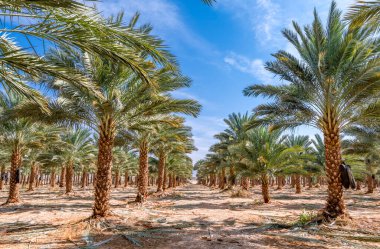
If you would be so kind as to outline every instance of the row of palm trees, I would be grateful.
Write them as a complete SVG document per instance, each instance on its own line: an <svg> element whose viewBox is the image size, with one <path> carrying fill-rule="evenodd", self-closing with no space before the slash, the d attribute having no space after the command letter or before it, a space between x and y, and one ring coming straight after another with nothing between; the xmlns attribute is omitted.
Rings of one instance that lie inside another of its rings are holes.
<svg viewBox="0 0 380 249"><path fill-rule="evenodd" d="M363 1L352 7L345 20L333 0L325 28L315 10L312 25L301 26L293 21L293 29L284 29L282 33L287 40L296 49L297 55L281 50L273 54L274 60L265 64L266 69L285 82L279 85L254 84L244 89L244 96L260 96L268 98L272 101L255 107L252 117L233 115L226 122L230 128L215 137L221 141L212 148L213 152L203 165L207 165L214 160L221 160L230 165L230 175L234 175L233 169L234 165L242 165L240 172L242 176L260 174L264 199L268 203L267 178L268 174L272 169L299 165L305 167L309 161L307 148L310 141L304 137L282 137L280 131L302 125L308 125L319 129L323 135L324 146L323 155L310 160L315 164L323 165L328 184L328 195L324 215L328 219L347 214L343 198L343 191L339 167L342 162L342 134L353 135L353 140L345 142L352 148L346 151L364 156L367 161L367 171L371 171L377 161L379 150L380 104L379 100L380 94L380 43L378 37L380 10L380 1ZM364 150L359 151L358 147Z"/></svg>
<svg viewBox="0 0 380 249"><path fill-rule="evenodd" d="M172 96L173 91L190 86L191 80L182 74L174 56L170 53L162 40L150 34L153 28L149 25L136 26L140 15L133 16L128 24L123 23L123 13L105 19L93 8L74 0L56 1L20 1L0 1L1 13L4 19L0 44L0 75L2 86L0 100L1 159L3 172L9 167L10 172L9 195L6 203L20 202L20 185L19 172L22 167L30 167L29 186L32 191L38 167L49 168L53 176L57 169L61 167L61 179L66 178L66 193L72 192L74 171L79 168L85 172L95 167L95 192L93 217L106 216L110 210L110 195L112 180L112 169L117 171L138 164L138 190L136 201L144 202L148 194L149 154L158 159L158 191L162 191L167 173L186 178L191 175L191 159L186 155L195 149L190 128L184 125L184 115L198 116L201 106L197 101L189 99L177 99Z"/></svg>

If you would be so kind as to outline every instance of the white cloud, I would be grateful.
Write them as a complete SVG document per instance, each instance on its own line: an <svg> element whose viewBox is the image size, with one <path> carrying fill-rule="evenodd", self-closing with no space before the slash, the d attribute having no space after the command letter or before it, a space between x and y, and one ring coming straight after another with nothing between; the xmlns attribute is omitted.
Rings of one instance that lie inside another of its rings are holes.
<svg viewBox="0 0 380 249"><path fill-rule="evenodd" d="M124 10L125 15L125 20L128 21L136 12L140 12L140 24L149 23L153 26L153 32L159 35L166 40L170 40L171 42L184 43L189 47L194 48L203 52L211 53L215 52L211 45L188 27L183 19L179 8L169 0L143 0L145 1L137 0L106 0L108 1L98 2L97 6L104 16L114 15Z"/></svg>
<svg viewBox="0 0 380 249"><path fill-rule="evenodd" d="M263 45L269 41L273 40L276 35L277 27L282 24L279 17L280 13L280 5L276 3L271 0L233 0L225 1L227 0L222 0L217 2L217 8L226 11L230 13L236 18L249 25L257 38L258 41Z"/></svg>
<svg viewBox="0 0 380 249"><path fill-rule="evenodd" d="M331 4L331 0L294 0L290 1L272 0L219 0L215 8L228 13L240 22L239 26L244 26L248 25L255 36L256 40L261 47L273 49L274 48L279 49L284 47L286 42L281 33L281 30L285 27L289 27L293 19L302 25L311 23L313 18L313 10L315 6L320 16L322 21L325 22ZM345 12L356 0L336 0L338 8Z"/></svg>
<svg viewBox="0 0 380 249"><path fill-rule="evenodd" d="M255 25L257 29L256 33L257 32L263 32L265 33L265 37L264 41L266 42L273 39L273 32L278 25L279 25L279 19L278 21L277 17L279 14L279 5L274 3L270 0L257 0L258 7L259 6L262 10L262 19Z"/></svg>
<svg viewBox="0 0 380 249"><path fill-rule="evenodd" d="M234 68L242 72L247 73L253 76L264 83L270 83L274 81L273 76L270 72L265 69L263 60L259 59L251 59L247 57L234 53L230 53L229 55L224 58L224 62L228 64Z"/></svg>

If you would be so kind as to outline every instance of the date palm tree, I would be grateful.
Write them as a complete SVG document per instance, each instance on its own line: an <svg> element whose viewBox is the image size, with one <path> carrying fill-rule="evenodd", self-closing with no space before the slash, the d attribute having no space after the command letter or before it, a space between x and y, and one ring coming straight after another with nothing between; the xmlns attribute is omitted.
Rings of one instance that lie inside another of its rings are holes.
<svg viewBox="0 0 380 249"><path fill-rule="evenodd" d="M352 6L351 6L349 11L346 16L346 19L350 21L352 28L356 28L365 25L376 32L379 31L380 27L380 3L378 0L366 1L360 0L362 1L358 1Z"/></svg>
<svg viewBox="0 0 380 249"><path fill-rule="evenodd" d="M152 147L154 153L158 159L158 171L157 188L157 192L163 192L164 174L165 168L168 155L173 152L176 153L189 153L195 149L191 136L192 136L190 127L187 127L182 124L180 127L175 127L163 124L164 125L159 125L157 133L153 139Z"/></svg>
<svg viewBox="0 0 380 249"><path fill-rule="evenodd" d="M259 105L255 110L261 122L270 124L274 127L295 127L301 125L309 125L320 129L324 136L326 164L326 172L328 180L328 195L324 214L325 218L335 218L346 213L343 197L343 191L340 179L341 150L340 137L342 130L356 123L369 124L378 122L380 104L378 98L380 76L377 71L380 65L378 39L373 38L370 31L366 29L359 29L349 30L341 19L341 13L336 7L334 0L331 5L326 28L324 28L315 10L313 25L305 26L303 30L297 23L293 23L295 32L285 29L282 34L295 47L299 54L299 58L284 51L280 51L274 54L275 61L266 63L266 69L289 83L281 85L254 85L247 87L244 91L245 96L264 96L274 99L272 103Z"/></svg>
<svg viewBox="0 0 380 249"><path fill-rule="evenodd" d="M301 176L302 174L306 174L306 172L304 168L305 167L307 163L305 159L306 156L311 153L311 149L310 145L313 143L310 141L308 136L296 135L292 134L292 135L287 136L285 142L284 140L284 145L289 148L293 148L297 147L302 149L303 150L300 155L293 155L294 163L284 171L290 172L291 170L294 175L295 179L296 190L296 194L302 193L301 192Z"/></svg>
<svg viewBox="0 0 380 249"><path fill-rule="evenodd" d="M12 112L13 109L17 109L18 105L26 105L25 102L29 102L24 97L10 92L7 95L2 92L0 94L0 121L1 143L10 147L11 151L11 167L10 184L9 195L6 203L12 203L19 202L20 199L19 194L19 184L17 174L19 173L23 157L29 148L41 148L48 143L49 140L58 139L60 130L53 127L42 127L40 123L33 122L25 118L13 118L7 115L8 112Z"/></svg>
<svg viewBox="0 0 380 249"><path fill-rule="evenodd" d="M269 183L269 174L274 174L278 170L286 166L291 165L293 161L289 160L290 156L293 156L299 152L300 152L300 148L287 147L283 144L287 136L282 136L282 132L278 130L272 131L267 127L258 127L248 130L245 137L242 142L229 148L229 149L239 160L237 164L240 170L252 176L259 175L261 180L262 195L265 204L270 202Z"/></svg>
<svg viewBox="0 0 380 249"><path fill-rule="evenodd" d="M373 193L374 182L374 178L378 170L378 166L380 162L380 158L379 154L380 148L380 126L376 127L368 127L356 126L346 130L345 134L353 138L347 139L342 142L343 151L345 156L350 155L362 157L362 161L364 161L365 167L365 172L367 179L367 193Z"/></svg>
<svg viewBox="0 0 380 249"><path fill-rule="evenodd" d="M238 144L243 141L246 135L247 129L247 125L253 122L254 117L247 113L243 114L237 113L233 113L227 116L229 117L223 120L227 126L227 127L224 131L214 136L214 137L220 141L219 143L214 146L214 150L219 150L219 153L225 153L225 160L227 160L230 162L233 162L233 160L228 160L232 156L227 154L229 153L228 148L229 146ZM229 188L232 188L236 183L236 176L235 167L232 163L229 167L230 168L229 175Z"/></svg>
<svg viewBox="0 0 380 249"><path fill-rule="evenodd" d="M60 101L70 106L70 110L75 113L90 127L99 134L98 145L98 155L95 192L94 216L104 216L108 214L109 208L109 200L111 184L112 150L116 135L118 130L129 129L138 129L152 123L163 122L171 122L164 114L177 112L187 114L196 115L199 111L200 105L194 100L175 100L167 92L189 85L188 79L169 68L154 69L154 65L150 62L146 61L141 62L145 67L149 67L151 80L155 85L147 83L127 67L122 64L118 64L103 58L85 53L71 50L57 50L50 53L49 60L57 64L64 64L85 75L96 85L102 97L100 97L82 89L74 86L68 82L57 80L50 82L50 87L58 92ZM147 155L147 142L141 143L142 155ZM145 32L150 32L147 27Z"/></svg>
<svg viewBox="0 0 380 249"><path fill-rule="evenodd" d="M135 72L143 79L150 82L146 69L140 65L141 58L133 50L142 50L156 62L167 66L171 64L172 60L161 40L132 28L138 18L137 14L132 20L131 25L123 25L121 21L123 17L122 13L112 20L105 20L95 9L75 0L55 1L30 1L17 0L13 1L0 1L0 14L3 19L2 26L0 30L3 34L0 38L0 44L1 64L0 69L2 82L9 88L39 103L43 106L46 104L41 95L27 84L27 80L22 76L30 76L38 78L44 75L55 77L80 87L84 87L96 93L97 89L82 75L61 65L51 64L42 57L48 47L56 46L71 49L77 49L115 61L128 67ZM24 48L18 44L27 44ZM37 45L44 49L36 49ZM41 41L36 45L37 40Z"/></svg>
<svg viewBox="0 0 380 249"><path fill-rule="evenodd" d="M78 166L88 162L88 159L92 159L95 155L96 151L94 142L92 136L91 131L87 129L79 128L78 129L70 130L63 134L62 139L63 145L62 143L63 149L61 155L66 168L66 194L70 194L73 190L73 184L74 168L76 165Z"/></svg>

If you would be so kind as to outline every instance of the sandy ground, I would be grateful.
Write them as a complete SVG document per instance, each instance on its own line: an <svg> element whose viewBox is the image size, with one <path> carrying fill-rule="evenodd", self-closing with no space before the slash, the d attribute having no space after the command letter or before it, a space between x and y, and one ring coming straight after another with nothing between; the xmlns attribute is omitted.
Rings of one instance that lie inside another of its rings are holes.
<svg viewBox="0 0 380 249"><path fill-rule="evenodd" d="M262 204L259 186L251 189L251 196L246 198L232 198L230 191L213 190L203 186L190 184L170 191L164 197L150 197L148 202L143 206L133 203L135 188L112 189L112 216L106 219L96 220L85 220L91 213L91 207L93 199L91 190L77 190L72 196L66 196L58 189L52 190L44 187L32 193L22 191L22 204L0 207L0 248L9 249L40 248L110 248L114 249L127 248L280 248L380 248L380 195L377 190L375 194L367 195L363 192L345 191L345 197L347 206L353 219L348 225L334 224L319 225L311 224L302 227L298 222L301 214L308 211L317 211L323 207L326 189L305 190L302 194L294 195L294 189L286 188L282 190L271 189L272 199L270 204ZM0 203L5 202L7 192L3 190L0 194Z"/></svg>

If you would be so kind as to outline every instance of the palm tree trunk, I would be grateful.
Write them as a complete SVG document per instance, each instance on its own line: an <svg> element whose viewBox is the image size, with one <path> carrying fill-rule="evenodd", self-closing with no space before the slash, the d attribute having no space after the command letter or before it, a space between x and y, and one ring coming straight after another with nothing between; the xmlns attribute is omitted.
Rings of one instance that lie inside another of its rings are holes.
<svg viewBox="0 0 380 249"><path fill-rule="evenodd" d="M283 186L283 180L282 176L278 176L277 181L277 190L281 190Z"/></svg>
<svg viewBox="0 0 380 249"><path fill-rule="evenodd" d="M20 183L19 172L21 164L21 152L20 148L16 145L13 150L12 152L11 161L11 167L10 182L9 195L7 200L6 203L15 203L19 202L20 199L19 194Z"/></svg>
<svg viewBox="0 0 380 249"><path fill-rule="evenodd" d="M309 176L308 179L308 186L310 190L313 186L312 185L313 180L312 176Z"/></svg>
<svg viewBox="0 0 380 249"><path fill-rule="evenodd" d="M157 188L157 192L162 192L163 190L164 174L164 170L165 166L166 158L165 154L161 152L159 155L158 170L158 175Z"/></svg>
<svg viewBox="0 0 380 249"><path fill-rule="evenodd" d="M295 182L296 192L294 193L298 194L301 193L301 176L297 174L296 173L294 180L295 178Z"/></svg>
<svg viewBox="0 0 380 249"><path fill-rule="evenodd" d="M124 181L124 187L128 187L129 176L128 175L128 170L125 170Z"/></svg>
<svg viewBox="0 0 380 249"><path fill-rule="evenodd" d="M115 133L115 124L112 118L106 116L102 121L99 128L98 155L97 170L95 178L95 200L93 212L93 217L104 217L108 215L110 208L110 193L112 182L112 150L114 141Z"/></svg>
<svg viewBox="0 0 380 249"><path fill-rule="evenodd" d="M167 174L167 169L168 168L164 167L164 171L163 186L163 191L165 191L167 187L167 177L168 179Z"/></svg>
<svg viewBox="0 0 380 249"><path fill-rule="evenodd" d="M34 191L34 184L36 177L36 165L34 161L33 161L31 165L31 171L29 179L29 187L27 191Z"/></svg>
<svg viewBox="0 0 380 249"><path fill-rule="evenodd" d="M225 169L223 166L221 173L220 185L220 189L224 189L225 188L226 178L226 174Z"/></svg>
<svg viewBox="0 0 380 249"><path fill-rule="evenodd" d="M81 181L81 188L85 188L86 184L86 179L87 173L84 167L83 166Z"/></svg>
<svg viewBox="0 0 380 249"><path fill-rule="evenodd" d="M176 187L177 186L177 177L173 174L173 187ZM215 185L215 180L214 180L214 185ZM215 179L215 178L214 178Z"/></svg>
<svg viewBox="0 0 380 249"><path fill-rule="evenodd" d="M335 218L344 214L346 210L343 198L343 190L341 180L339 167L341 163L341 154L340 139L339 130L336 124L335 119L329 119L335 121L326 122L326 125L330 123L330 129L326 129L324 132L325 152L326 164L326 173L328 181L328 196L325 209L324 210L324 215L326 219Z"/></svg>
<svg viewBox="0 0 380 249"><path fill-rule="evenodd" d="M269 182L268 175L265 173L261 175L262 192L262 196L263 196L264 203L269 203L270 201L269 186Z"/></svg>
<svg viewBox="0 0 380 249"><path fill-rule="evenodd" d="M146 142L145 140L141 142L139 150L140 151L139 162L139 178L138 189L138 193L136 197L136 202L140 202L141 203L145 202L146 199L148 194L148 182L149 178L148 165L148 147L147 140Z"/></svg>
<svg viewBox="0 0 380 249"><path fill-rule="evenodd" d="M374 185L373 183L373 179L371 174L370 173L367 177L367 192L365 193L373 193L374 188L373 185Z"/></svg>
<svg viewBox="0 0 380 249"><path fill-rule="evenodd" d="M168 188L171 188L173 184L172 183L172 174L170 173L169 172L168 179L169 177Z"/></svg>
<svg viewBox="0 0 380 249"><path fill-rule="evenodd" d="M249 177L242 177L242 187L243 189L248 191L249 189L249 184L250 186L249 181Z"/></svg>
<svg viewBox="0 0 380 249"><path fill-rule="evenodd" d="M296 183L295 180L295 176L293 175L292 174L290 179L291 181L291 188L294 188Z"/></svg>
<svg viewBox="0 0 380 249"><path fill-rule="evenodd" d="M5 169L5 165L3 165L1 166L0 175L0 190L2 190L4 185Z"/></svg>
<svg viewBox="0 0 380 249"><path fill-rule="evenodd" d="M115 188L119 187L119 177L120 173L118 168L115 173Z"/></svg>
<svg viewBox="0 0 380 249"><path fill-rule="evenodd" d="M66 169L66 167L64 166L62 166L61 171L60 179L59 183L59 187L62 188L65 186Z"/></svg>
<svg viewBox="0 0 380 249"><path fill-rule="evenodd" d="M73 168L73 162L71 161L67 163L66 168L66 194L68 194L72 192L73 188L73 179L74 175Z"/></svg>
<svg viewBox="0 0 380 249"><path fill-rule="evenodd" d="M356 183L356 190L361 190L361 183L362 182L358 181Z"/></svg>
<svg viewBox="0 0 380 249"><path fill-rule="evenodd" d="M230 166L230 170L229 181L229 189L232 189L235 184L236 177L235 172L234 166Z"/></svg>
<svg viewBox="0 0 380 249"><path fill-rule="evenodd" d="M55 187L56 174L56 170L54 167L51 172L50 186L53 188Z"/></svg>

